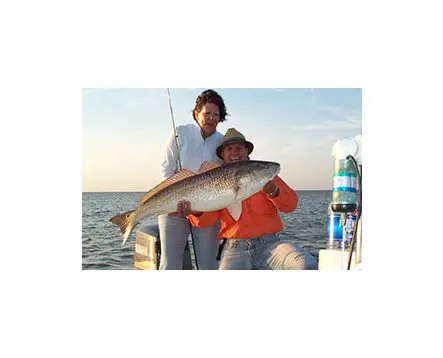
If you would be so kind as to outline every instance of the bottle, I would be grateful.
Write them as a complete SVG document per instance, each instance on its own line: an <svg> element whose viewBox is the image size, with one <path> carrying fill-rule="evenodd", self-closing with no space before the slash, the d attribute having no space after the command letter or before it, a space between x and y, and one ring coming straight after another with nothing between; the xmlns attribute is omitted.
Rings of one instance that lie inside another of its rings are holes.
<svg viewBox="0 0 443 358"><path fill-rule="evenodd" d="M334 163L333 190L332 194L331 211L338 213L347 213L354 212L357 208L357 175L352 161L347 159L336 159Z"/></svg>
<svg viewBox="0 0 443 358"><path fill-rule="evenodd" d="M332 203L328 209L329 216L328 225L328 238L327 249L336 250L348 250L353 238L354 234L354 227L356 219L355 213L337 213L332 210Z"/></svg>

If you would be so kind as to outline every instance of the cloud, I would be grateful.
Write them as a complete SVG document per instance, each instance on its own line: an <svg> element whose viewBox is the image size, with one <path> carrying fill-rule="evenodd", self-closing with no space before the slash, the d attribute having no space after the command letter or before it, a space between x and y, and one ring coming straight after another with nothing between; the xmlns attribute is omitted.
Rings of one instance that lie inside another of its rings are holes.
<svg viewBox="0 0 443 358"><path fill-rule="evenodd" d="M360 129L362 124L360 119L358 120L351 116L345 116L345 119L341 120L331 121L333 120L325 120L318 123L309 123L292 126L290 130L297 131L324 131L329 130L329 131L337 129L341 130L342 129Z"/></svg>
<svg viewBox="0 0 443 358"><path fill-rule="evenodd" d="M271 88L272 91L278 92L282 92L286 89L280 88Z"/></svg>
<svg viewBox="0 0 443 358"><path fill-rule="evenodd" d="M323 105L319 106L318 110L322 112L326 112L333 115L341 117L345 116L344 115L343 109L337 106L329 105Z"/></svg>

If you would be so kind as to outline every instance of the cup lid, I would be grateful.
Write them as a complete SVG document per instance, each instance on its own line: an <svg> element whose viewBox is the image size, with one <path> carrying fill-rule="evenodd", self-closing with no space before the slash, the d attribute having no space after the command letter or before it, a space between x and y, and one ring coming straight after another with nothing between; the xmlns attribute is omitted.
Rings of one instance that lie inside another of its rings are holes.
<svg viewBox="0 0 443 358"><path fill-rule="evenodd" d="M359 149L357 144L356 141L350 138L343 138L345 139L338 140L333 146L331 155L336 159L346 159L347 155L351 155L355 157Z"/></svg>

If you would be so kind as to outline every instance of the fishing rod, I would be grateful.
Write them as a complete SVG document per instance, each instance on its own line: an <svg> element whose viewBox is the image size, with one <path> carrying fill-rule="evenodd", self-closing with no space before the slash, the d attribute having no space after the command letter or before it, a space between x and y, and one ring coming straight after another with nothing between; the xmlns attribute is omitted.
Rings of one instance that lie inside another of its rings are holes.
<svg viewBox="0 0 443 358"><path fill-rule="evenodd" d="M180 151L178 141L178 135L176 129L173 112L171 98L170 92L169 88L167 88L169 103L170 110L171 114L172 121L174 134L175 138L175 141L177 149L177 156L178 166L179 170L183 170L182 169L180 158Z"/></svg>
<svg viewBox="0 0 443 358"><path fill-rule="evenodd" d="M174 133L176 146L177 150L177 162L179 170L182 170L182 167L180 157L180 150L178 140L178 135L177 133L175 124L173 111L172 106L171 97L169 88L167 88L168 97L169 101L169 105L171 114L173 129ZM194 238L192 229L192 225L189 222L189 220L187 220L190 227L191 238L191 242L188 241L188 245L191 244L193 256L194 256L195 267L198 271L199 270L196 251L195 248Z"/></svg>

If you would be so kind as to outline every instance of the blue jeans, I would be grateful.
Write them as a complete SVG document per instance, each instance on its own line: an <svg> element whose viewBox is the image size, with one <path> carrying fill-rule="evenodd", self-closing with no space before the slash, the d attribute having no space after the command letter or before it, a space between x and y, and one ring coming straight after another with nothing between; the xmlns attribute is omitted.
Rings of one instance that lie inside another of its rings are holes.
<svg viewBox="0 0 443 358"><path fill-rule="evenodd" d="M314 257L309 253L297 245L286 240L282 240L275 234L272 234L250 239L227 239L223 251L219 270L248 270L252 269L277 270L314 270L318 269L318 265Z"/></svg>
<svg viewBox="0 0 443 358"><path fill-rule="evenodd" d="M181 270L184 251L190 231L192 230L194 241L194 246L199 270L218 270L218 262L216 258L218 252L219 242L218 236L220 225L218 221L213 227L201 228L192 227L186 218L175 216L160 215L158 219L159 233L161 245L161 254L159 270Z"/></svg>

